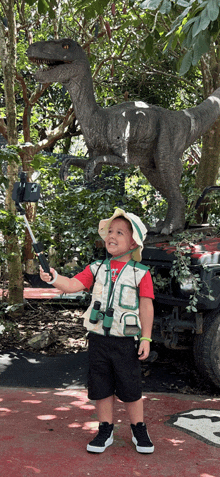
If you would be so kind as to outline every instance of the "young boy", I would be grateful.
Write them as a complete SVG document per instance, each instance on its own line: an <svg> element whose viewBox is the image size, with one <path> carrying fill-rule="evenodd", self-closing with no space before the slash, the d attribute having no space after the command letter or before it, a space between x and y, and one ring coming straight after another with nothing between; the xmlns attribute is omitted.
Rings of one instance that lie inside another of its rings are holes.
<svg viewBox="0 0 220 477"><path fill-rule="evenodd" d="M50 282L50 276L41 269L40 274L42 280L52 283L57 288L66 293L73 293L89 288L94 284L91 303L84 315L84 324L89 332L89 359L88 398L95 401L99 423L99 431L97 435L87 446L87 452L102 453L113 441L113 412L115 395L124 402L131 422L132 440L138 452L145 453L153 453L154 447L149 436L144 421L140 360L144 360L149 356L153 318L153 285L148 267L140 264L143 245L147 230L139 218L135 215L118 208L109 219L101 220L99 226L99 234L104 240L107 251L111 258L107 258L103 262L99 260L86 267L84 271L71 278L60 276L53 268L49 269L54 278ZM138 353L136 347L137 338L141 335Z"/></svg>

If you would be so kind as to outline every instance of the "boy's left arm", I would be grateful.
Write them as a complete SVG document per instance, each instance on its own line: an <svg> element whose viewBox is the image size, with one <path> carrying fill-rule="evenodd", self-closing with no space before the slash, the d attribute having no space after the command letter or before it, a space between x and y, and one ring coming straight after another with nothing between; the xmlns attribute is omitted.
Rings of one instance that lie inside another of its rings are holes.
<svg viewBox="0 0 220 477"><path fill-rule="evenodd" d="M139 308L139 316L141 324L141 333L142 337L152 338L151 337L154 315L153 299L146 297L140 297ZM138 352L140 361L141 360L145 360L148 356L150 351L150 342L146 340L141 340Z"/></svg>

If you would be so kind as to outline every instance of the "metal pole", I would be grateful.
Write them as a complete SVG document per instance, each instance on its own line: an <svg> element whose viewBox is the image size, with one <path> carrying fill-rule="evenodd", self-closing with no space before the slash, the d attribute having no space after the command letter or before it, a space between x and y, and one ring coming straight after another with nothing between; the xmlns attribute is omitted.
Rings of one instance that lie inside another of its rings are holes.
<svg viewBox="0 0 220 477"><path fill-rule="evenodd" d="M28 229L30 235L33 243L36 243L36 240L30 226L28 221L26 215L23 215L24 220Z"/></svg>

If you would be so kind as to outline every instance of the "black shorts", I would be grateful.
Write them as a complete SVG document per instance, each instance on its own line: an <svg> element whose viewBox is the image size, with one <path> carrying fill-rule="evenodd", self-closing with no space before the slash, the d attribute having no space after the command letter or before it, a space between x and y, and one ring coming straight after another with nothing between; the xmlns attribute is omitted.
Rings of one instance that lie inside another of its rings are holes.
<svg viewBox="0 0 220 477"><path fill-rule="evenodd" d="M141 366L135 345L134 338L126 337L103 336L93 333L89 333L89 362L88 385L88 395L89 399L94 400L104 399L115 394L122 402L133 402L139 400L142 395L142 389Z"/></svg>

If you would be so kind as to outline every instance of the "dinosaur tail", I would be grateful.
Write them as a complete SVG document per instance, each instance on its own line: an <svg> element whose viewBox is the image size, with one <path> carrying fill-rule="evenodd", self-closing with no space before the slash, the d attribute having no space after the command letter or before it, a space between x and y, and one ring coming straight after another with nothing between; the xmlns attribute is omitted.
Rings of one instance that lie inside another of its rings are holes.
<svg viewBox="0 0 220 477"><path fill-rule="evenodd" d="M203 135L207 131L208 131L220 115L220 88L216 89L210 96L199 105L195 107L184 110L185 114L190 115L191 123L191 133L189 139L189 145L193 143L196 139Z"/></svg>

